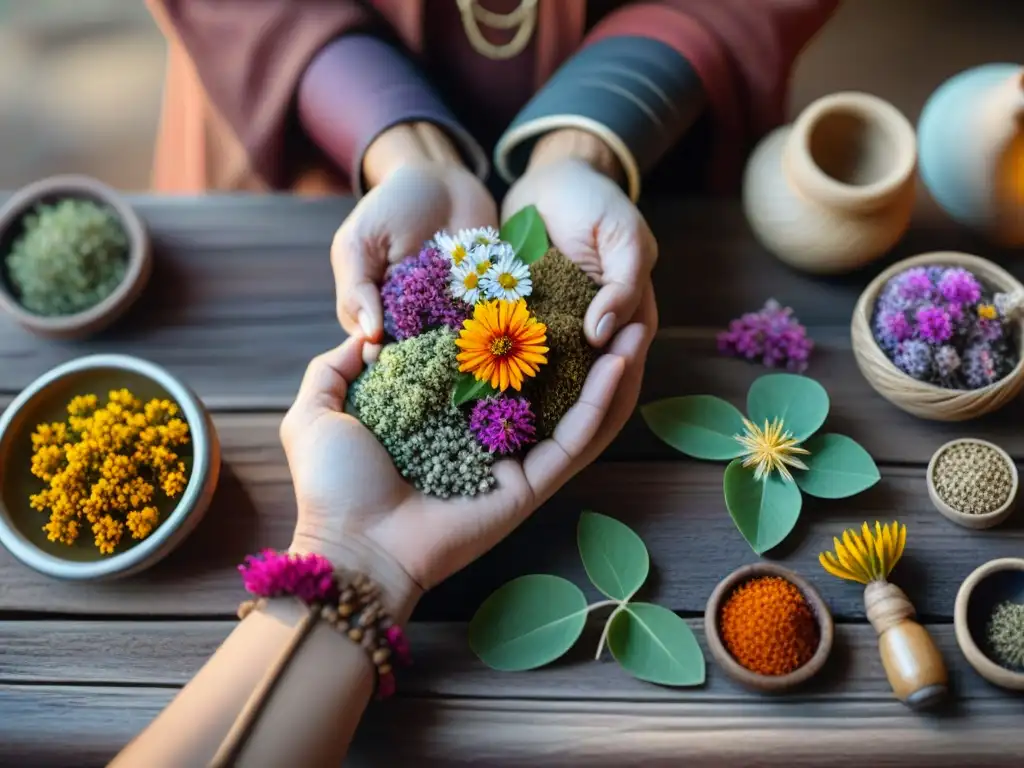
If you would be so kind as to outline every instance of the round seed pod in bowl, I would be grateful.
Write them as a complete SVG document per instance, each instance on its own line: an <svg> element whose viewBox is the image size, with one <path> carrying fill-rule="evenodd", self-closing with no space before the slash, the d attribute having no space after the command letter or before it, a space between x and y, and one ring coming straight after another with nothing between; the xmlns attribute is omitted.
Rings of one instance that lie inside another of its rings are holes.
<svg viewBox="0 0 1024 768"><path fill-rule="evenodd" d="M1001 408L1016 396L1024 386L1024 285L1003 268L983 258L959 252L936 252L919 255L896 263L877 276L861 294L854 311L851 327L852 345L857 365L868 382L878 393L901 409L921 418L940 421L962 421L972 419ZM1009 348L1015 357L1012 369L988 383L975 389L955 388L913 378L898 367L877 342L872 327L875 310L882 291L893 278L915 267L961 268L973 274L987 290L1003 296L1003 312L1009 323Z"/></svg>

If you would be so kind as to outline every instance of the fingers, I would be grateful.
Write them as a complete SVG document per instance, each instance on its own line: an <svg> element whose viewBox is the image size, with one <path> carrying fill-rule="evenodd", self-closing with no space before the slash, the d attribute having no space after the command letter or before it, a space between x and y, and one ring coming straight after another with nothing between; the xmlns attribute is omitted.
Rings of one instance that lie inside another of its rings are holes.
<svg viewBox="0 0 1024 768"><path fill-rule="evenodd" d="M605 354L600 357L591 368L578 401L573 405L558 424L551 438L537 445L524 459L523 470L529 484L533 490L538 503L549 497L575 470L577 462L587 449L588 445L598 432L624 372L624 359L616 354Z"/></svg>
<svg viewBox="0 0 1024 768"><path fill-rule="evenodd" d="M337 312L340 324L350 336L359 334L372 341L378 341L383 335L383 309L378 285L383 281L386 261L377 248L370 247L366 239L355 236L350 228L343 224L334 238L331 251L331 261L334 272L337 292Z"/></svg>
<svg viewBox="0 0 1024 768"><path fill-rule="evenodd" d="M363 352L364 340L361 335L354 335L338 347L314 358L308 366L297 395L294 408L312 413L322 410L339 411L343 410L349 384L358 376L363 367Z"/></svg>
<svg viewBox="0 0 1024 768"><path fill-rule="evenodd" d="M629 322L638 309L657 256L656 242L646 223L634 209L628 214L637 220L631 224L606 223L602 225L610 234L603 236L599 233L597 246L602 266L602 287L589 306L584 319L584 330L589 342L595 347L604 347L621 326Z"/></svg>

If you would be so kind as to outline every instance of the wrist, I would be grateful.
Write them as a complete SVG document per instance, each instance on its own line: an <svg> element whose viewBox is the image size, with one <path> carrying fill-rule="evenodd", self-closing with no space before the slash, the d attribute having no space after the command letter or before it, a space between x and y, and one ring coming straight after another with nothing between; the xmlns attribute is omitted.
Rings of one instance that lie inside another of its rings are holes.
<svg viewBox="0 0 1024 768"><path fill-rule="evenodd" d="M381 132L368 147L363 157L362 172L368 188L376 186L398 169L405 166L434 166L447 167L464 165L456 145L442 129L433 123L423 122L410 122L395 125Z"/></svg>
<svg viewBox="0 0 1024 768"><path fill-rule="evenodd" d="M423 591L395 559L376 544L363 536L352 534L328 540L314 534L297 530L288 551L299 554L317 554L326 558L335 569L366 576L376 584L380 591L380 598L388 613L396 623L402 626L406 625Z"/></svg>
<svg viewBox="0 0 1024 768"><path fill-rule="evenodd" d="M621 185L625 175L620 162L610 147L598 136L585 130L576 128L565 128L550 132L539 139L533 148L527 170L568 160L581 161L599 173Z"/></svg>

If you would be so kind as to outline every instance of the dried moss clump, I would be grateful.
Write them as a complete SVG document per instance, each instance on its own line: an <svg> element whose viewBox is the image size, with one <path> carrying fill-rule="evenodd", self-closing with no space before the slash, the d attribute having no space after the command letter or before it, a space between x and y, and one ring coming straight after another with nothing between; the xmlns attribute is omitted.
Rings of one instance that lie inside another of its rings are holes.
<svg viewBox="0 0 1024 768"><path fill-rule="evenodd" d="M449 402L458 370L454 332L444 327L384 347L376 363L358 379L352 387L351 400L359 418L387 449L400 473L422 491L436 496L471 495L487 490L495 484L490 469L494 459L471 435L463 413Z"/></svg>
<svg viewBox="0 0 1024 768"><path fill-rule="evenodd" d="M45 316L68 315L83 311L97 304L111 294L124 278L128 260L128 239L116 215L106 207L86 200L66 199L52 205L40 205L23 219L24 231L6 258L6 270L22 305L31 312Z"/></svg>
<svg viewBox="0 0 1024 768"><path fill-rule="evenodd" d="M1012 670L1024 671L1024 605L1007 601L998 605L991 618L987 628L988 641L994 656L1001 665Z"/></svg>
<svg viewBox="0 0 1024 768"><path fill-rule="evenodd" d="M538 316L548 316L558 313L576 317L582 319L591 301L598 291L598 287L575 263L556 249L551 249L541 259L530 266L531 276L533 283L533 292L529 300L530 309Z"/></svg>
<svg viewBox="0 0 1024 768"><path fill-rule="evenodd" d="M538 315L538 319L547 325L548 364L541 367L538 377L531 382L529 395L537 417L538 438L543 439L551 435L558 422L579 398L586 377L598 354L589 344L584 334L582 318L565 313L555 312L547 315Z"/></svg>

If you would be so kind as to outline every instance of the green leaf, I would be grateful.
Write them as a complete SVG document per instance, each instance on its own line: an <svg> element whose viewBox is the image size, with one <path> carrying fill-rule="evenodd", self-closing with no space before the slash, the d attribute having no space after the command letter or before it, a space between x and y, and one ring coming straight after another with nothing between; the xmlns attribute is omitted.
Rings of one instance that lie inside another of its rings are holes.
<svg viewBox="0 0 1024 768"><path fill-rule="evenodd" d="M510 244L519 259L528 265L538 261L549 250L550 246L545 226L543 220L535 206L531 205L520 210L505 222L500 231L500 238Z"/></svg>
<svg viewBox="0 0 1024 768"><path fill-rule="evenodd" d="M460 374L452 391L452 402L456 407L471 401L497 395L498 391L492 387L486 380L480 381L475 378L473 374L468 372Z"/></svg>
<svg viewBox="0 0 1024 768"><path fill-rule="evenodd" d="M632 603L613 615L608 634L608 645L614 657L631 674L644 681L670 686L692 686L704 684L706 671L703 654L694 634L684 620L666 608L651 603Z"/></svg>
<svg viewBox="0 0 1024 768"><path fill-rule="evenodd" d="M742 413L726 401L710 395L695 395L669 398L653 402L641 407L641 413L648 426L660 439L683 453L695 458L711 460L726 460L735 458L743 453L743 447L735 440L735 436L744 432Z"/></svg>
<svg viewBox="0 0 1024 768"><path fill-rule="evenodd" d="M812 378L794 374L771 374L759 377L750 387L747 397L747 413L750 420L760 427L776 418L783 420L785 430L798 440L805 440L815 433L825 421L829 410L829 397L823 386Z"/></svg>
<svg viewBox="0 0 1024 768"><path fill-rule="evenodd" d="M491 594L478 609L469 626L469 644L474 653L488 666L501 671L519 671L540 667L558 658L571 648L583 631L588 611L585 596L581 590L566 579L549 575L528 575L510 581Z"/></svg>
<svg viewBox="0 0 1024 768"><path fill-rule="evenodd" d="M794 482L784 481L776 471L763 480L755 480L753 469L743 467L741 460L737 459L730 463L725 471L723 481L726 506L738 529L756 553L762 554L782 542L795 526L800 514L802 503L802 495Z"/></svg>
<svg viewBox="0 0 1024 768"><path fill-rule="evenodd" d="M849 497L868 489L879 481L880 473L870 454L859 444L851 438L841 434L825 433L813 437L803 447L810 451L810 455L802 457L808 467L808 471L796 471L795 476L796 482L803 491L813 496L829 499L836 499Z"/></svg>
<svg viewBox="0 0 1024 768"><path fill-rule="evenodd" d="M624 524L610 517L585 510L580 517L577 533L578 546L585 569L592 583L609 598L622 601L630 599L642 586L649 574L649 555L643 542L635 532Z"/></svg>

